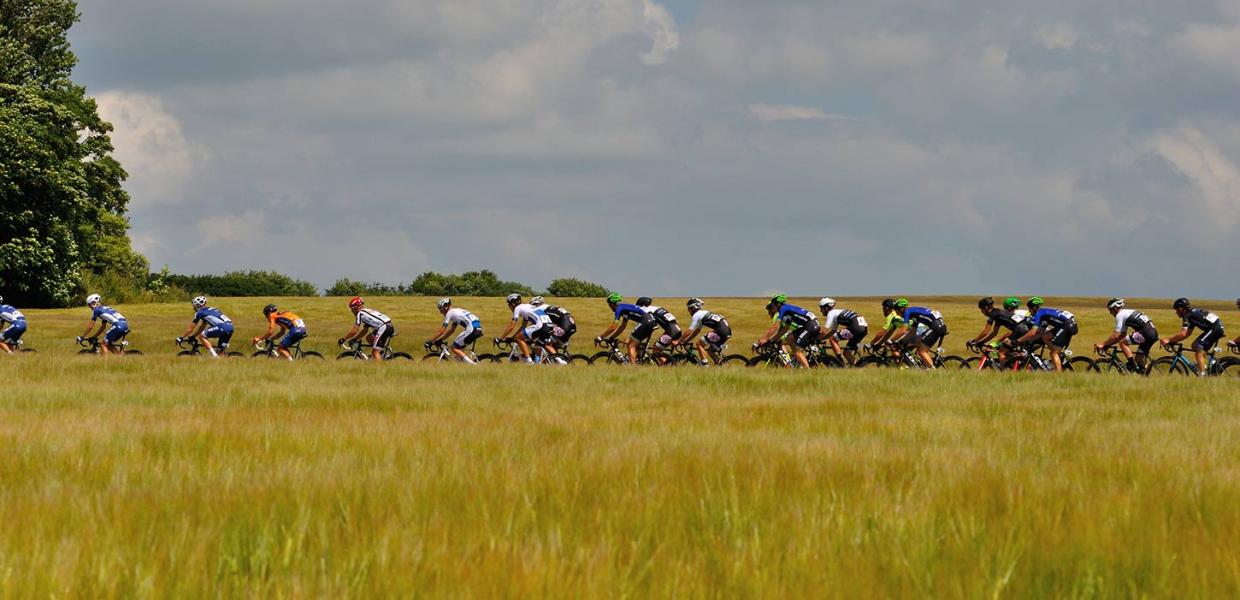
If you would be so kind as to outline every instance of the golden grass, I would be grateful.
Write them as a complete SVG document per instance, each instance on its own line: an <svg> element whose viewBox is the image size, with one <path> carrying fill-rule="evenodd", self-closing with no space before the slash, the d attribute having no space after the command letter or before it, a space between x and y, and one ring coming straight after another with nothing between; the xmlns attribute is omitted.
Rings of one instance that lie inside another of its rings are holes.
<svg viewBox="0 0 1240 600"><path fill-rule="evenodd" d="M791 372L498 366L473 370L446 366L189 360L163 356L109 360L64 355L84 310L33 312L31 341L41 354L0 360L6 391L0 409L0 594L7 596L468 596L639 597L660 596L1233 597L1240 593L1240 396L1233 380L842 371ZM123 306L147 350L166 352L189 312L184 306ZM401 320L406 348L433 326L431 300L374 300L375 305ZM338 334L326 321L347 319L338 299L296 301L324 351ZM262 300L225 301L249 338ZM942 301L962 342L969 307ZM467 303L495 328L502 300ZM757 336L761 318L731 315L744 336ZM606 320L591 314L583 304L584 337ZM715 301L735 311L758 301ZM1086 317L1086 331L1106 331Z"/></svg>

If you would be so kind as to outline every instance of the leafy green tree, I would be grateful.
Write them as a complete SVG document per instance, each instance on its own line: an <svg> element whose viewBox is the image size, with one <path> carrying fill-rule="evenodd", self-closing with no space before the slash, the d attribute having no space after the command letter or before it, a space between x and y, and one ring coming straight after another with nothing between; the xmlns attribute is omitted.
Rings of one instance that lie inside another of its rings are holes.
<svg viewBox="0 0 1240 600"><path fill-rule="evenodd" d="M574 278L560 278L552 281L548 287L548 294L553 296L562 297L570 297L599 298L608 296L611 292L606 288L597 284Z"/></svg>
<svg viewBox="0 0 1240 600"><path fill-rule="evenodd" d="M522 283L500 280L494 272L487 270L480 270L457 275L447 275L431 272L420 274L409 286L411 294L428 296L505 296L511 293L519 293L525 295L531 295L537 293L530 287Z"/></svg>
<svg viewBox="0 0 1240 600"><path fill-rule="evenodd" d="M74 0L0 0L0 287L8 298L30 306L67 305L80 291L83 272L106 273L142 284L147 276L148 262L130 248L125 213L129 198L121 186L127 175L112 155L111 125L100 118L95 101L69 79L76 58L68 47L67 32L79 17Z"/></svg>
<svg viewBox="0 0 1240 600"><path fill-rule="evenodd" d="M317 296L317 288L310 282L295 279L280 273L268 271L236 271L217 275L180 275L170 274L162 277L165 284L183 289L195 294L204 294L212 296L253 297L258 296Z"/></svg>
<svg viewBox="0 0 1240 600"><path fill-rule="evenodd" d="M412 293L408 287L403 285L392 286L380 283L367 283L346 278L341 278L325 291L325 296L389 296L408 295Z"/></svg>

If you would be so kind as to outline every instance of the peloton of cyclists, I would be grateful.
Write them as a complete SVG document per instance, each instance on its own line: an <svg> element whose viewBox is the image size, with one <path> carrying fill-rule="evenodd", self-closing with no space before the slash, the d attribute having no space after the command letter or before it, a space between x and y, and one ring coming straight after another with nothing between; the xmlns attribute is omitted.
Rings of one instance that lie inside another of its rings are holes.
<svg viewBox="0 0 1240 600"><path fill-rule="evenodd" d="M1111 336L1101 343L1095 344L1094 348L1098 351L1117 345L1126 357L1129 370L1141 373L1146 373L1149 352L1159 339L1155 325L1149 317L1139 311L1125 308L1126 302L1121 298L1111 298L1107 304L1107 309L1116 319L1115 328ZM1132 349L1133 345L1137 346L1136 352ZM1131 329L1131 334L1125 335Z"/></svg>
<svg viewBox="0 0 1240 600"><path fill-rule="evenodd" d="M371 346L371 355L373 361L381 361L385 350L392 337L396 335L396 329L390 317L376 310L366 307L364 299L360 297L353 297L349 302L348 306L355 317L354 324L346 335L337 341L338 345L344 346L355 340L365 339Z"/></svg>
<svg viewBox="0 0 1240 600"><path fill-rule="evenodd" d="M723 347L732 337L732 330L726 318L718 314L705 309L703 300L696 298L690 298L685 305L691 316L690 328L673 345L683 345L692 343L700 358L702 366L710 366L714 358L722 351ZM710 330L695 342L693 341L705 330Z"/></svg>
<svg viewBox="0 0 1240 600"><path fill-rule="evenodd" d="M90 294L86 300L86 304L92 311L92 316L82 336L76 338L79 343L88 338L97 338L100 334L104 334L104 343L99 346L103 355L113 354L115 349L123 353L123 349L114 348L130 331L129 325L125 317L113 308L102 305L100 294ZM98 321L98 329L94 328Z"/></svg>
<svg viewBox="0 0 1240 600"><path fill-rule="evenodd" d="M451 298L443 298L437 302L438 311L445 317L440 329L427 343L427 347L435 343L444 341L456 331L459 326L462 330L449 347L450 352L460 360L468 364L477 365L476 361L465 352L465 348L476 342L483 334L482 323L476 315L462 308L453 308Z"/></svg>
<svg viewBox="0 0 1240 600"><path fill-rule="evenodd" d="M617 293L612 293L607 297L606 301L614 316L613 321L604 332L595 339L596 344L600 344L605 340L615 340L627 327L631 321L634 325L627 343L627 352L630 364L637 364L638 348L646 344L657 326L654 316L647 312L637 305L622 302L623 298Z"/></svg>
<svg viewBox="0 0 1240 600"><path fill-rule="evenodd" d="M1199 375L1203 376L1207 374L1207 357L1209 352L1221 340L1225 339L1225 332L1223 324L1218 315L1200 308L1193 308L1190 301L1186 298L1178 298L1173 303L1173 308L1178 317L1183 319L1182 328L1178 333L1170 337L1160 340L1161 345L1165 347L1169 345L1187 339L1194 329L1201 332L1190 348L1194 351Z"/></svg>
<svg viewBox="0 0 1240 600"><path fill-rule="evenodd" d="M774 341L783 344L788 337L792 337L790 347L794 358L802 368L809 368L806 352L821 337L821 328L814 314L800 307L787 303L787 296L782 293L772 298L766 306L767 313L773 320L767 331L756 343L760 347Z"/></svg>
<svg viewBox="0 0 1240 600"><path fill-rule="evenodd" d="M268 304L263 309L263 315L268 321L268 329L264 335L253 338L252 343L256 345L262 342L274 343L275 338L282 337L277 347L278 355L290 361L294 360L289 349L308 336L308 332L304 320L291 311L280 311L276 305Z"/></svg>
<svg viewBox="0 0 1240 600"><path fill-rule="evenodd" d="M523 303L520 294L512 293L506 299L508 308L513 311L513 316L501 339L516 342L527 364L533 364L531 342L541 342L552 357L552 362L557 362L556 357L557 353L554 345L550 344L554 327L549 317L541 310L527 303Z"/></svg>
<svg viewBox="0 0 1240 600"><path fill-rule="evenodd" d="M832 348L837 355L842 353L846 362L851 365L856 364L857 355L860 345L868 334L868 323L862 315L850 310L836 308L836 302L833 298L825 297L820 300L819 306L825 320L822 330L822 337ZM848 342L846 346L841 351L840 341Z"/></svg>
<svg viewBox="0 0 1240 600"><path fill-rule="evenodd" d="M1050 349L1052 362L1056 372L1063 372L1062 354L1069 348L1072 338L1080 331L1075 317L1071 312L1045 307L1042 297L1034 296L1026 303L1031 313L1030 322L1031 330L1016 341L1021 344L1043 344Z"/></svg>
<svg viewBox="0 0 1240 600"><path fill-rule="evenodd" d="M12 354L19 344L22 337L28 330L28 323L23 313L15 307L4 303L4 299L0 296L0 334L0 351Z"/></svg>
<svg viewBox="0 0 1240 600"><path fill-rule="evenodd" d="M563 307L555 305L547 305L543 296L537 296L531 299L530 304L537 309L542 310L551 321L554 327L552 334L552 343L558 351L564 351L577 330L576 322L570 311Z"/></svg>
<svg viewBox="0 0 1240 600"><path fill-rule="evenodd" d="M179 344L189 338L196 338L201 346L206 348L211 357L218 358L217 347L221 351L226 351L234 332L234 325L230 318L217 308L207 306L209 300L204 296L197 296L190 302L196 313L186 330L176 341ZM218 346L212 345L210 338L218 339Z"/></svg>
<svg viewBox="0 0 1240 600"><path fill-rule="evenodd" d="M967 348L976 349L988 343L999 352L1000 364L1005 364L1007 359L1007 346L1012 345L1025 336L1030 330L1029 321L1024 314L1018 314L1014 311L1020 308L1020 300L1014 297L1005 299L1001 308L996 307L994 299L990 296L979 300L977 304L979 310L987 320L981 332L974 338L965 343Z"/></svg>

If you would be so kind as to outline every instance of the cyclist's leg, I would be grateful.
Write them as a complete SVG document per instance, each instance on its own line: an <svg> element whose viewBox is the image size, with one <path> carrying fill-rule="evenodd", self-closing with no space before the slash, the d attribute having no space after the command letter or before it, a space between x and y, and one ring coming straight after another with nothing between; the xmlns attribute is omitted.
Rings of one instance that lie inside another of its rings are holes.
<svg viewBox="0 0 1240 600"><path fill-rule="evenodd" d="M106 355L118 353L112 349L114 344L119 344L129 332L128 326L120 326L122 322L112 325L104 335L104 343L100 345L102 353Z"/></svg>
<svg viewBox="0 0 1240 600"><path fill-rule="evenodd" d="M522 355L527 361L531 359L531 349L526 339L532 339L532 333L529 328L524 328L519 331L516 336L516 342Z"/></svg>
<svg viewBox="0 0 1240 600"><path fill-rule="evenodd" d="M1207 374L1208 353L1224 335L1220 330L1213 329L1208 331L1203 332L1197 337L1192 346L1196 356L1196 360L1198 367L1198 373L1202 375Z"/></svg>
<svg viewBox="0 0 1240 600"><path fill-rule="evenodd" d="M482 330L470 326L455 338L449 349L458 359L468 364L478 364L468 356L464 349L474 342L482 336Z"/></svg>

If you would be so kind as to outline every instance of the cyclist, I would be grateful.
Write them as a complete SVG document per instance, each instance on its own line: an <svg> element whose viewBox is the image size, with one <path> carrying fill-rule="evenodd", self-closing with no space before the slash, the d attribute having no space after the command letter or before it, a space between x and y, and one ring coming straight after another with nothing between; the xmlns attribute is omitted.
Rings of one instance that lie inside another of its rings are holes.
<svg viewBox="0 0 1240 600"><path fill-rule="evenodd" d="M896 331L903 327L904 321L901 315L896 309L896 299L888 298L881 301L881 307L884 317L884 323L883 328L871 341L866 347L867 349L882 345L891 339Z"/></svg>
<svg viewBox="0 0 1240 600"><path fill-rule="evenodd" d="M1161 339L1160 342L1164 347L1170 344L1179 342L1187 338L1194 329L1202 331L1192 345L1198 368L1198 375L1207 375L1207 354L1220 340L1225 339L1224 325L1218 315L1200 308L1193 308L1190 301L1186 298L1177 298L1173 304L1173 308L1178 316L1183 319L1182 329L1176 334L1168 338Z"/></svg>
<svg viewBox="0 0 1240 600"><path fill-rule="evenodd" d="M439 331L427 342L427 346L445 340L460 326L463 331L455 338L449 349L457 358L466 363L473 365L478 364L463 349L472 344L483 335L482 325L479 318L467 310L452 307L452 299L443 297L437 304L439 312L444 316L444 321Z"/></svg>
<svg viewBox="0 0 1240 600"><path fill-rule="evenodd" d="M1116 318L1115 330L1107 340L1094 346L1095 350L1103 350L1117 344L1127 358L1128 368L1135 372L1145 372L1149 351L1159 339L1155 325L1149 317L1138 311L1125 308L1125 300L1121 298L1111 298L1107 304L1108 311ZM1124 336L1128 329L1133 330L1130 335ZM1138 347L1134 354L1131 344Z"/></svg>
<svg viewBox="0 0 1240 600"><path fill-rule="evenodd" d="M15 307L4 303L3 297L0 297L0 350L11 354L17 346L21 338L26 332L28 328L27 322L23 313Z"/></svg>
<svg viewBox="0 0 1240 600"><path fill-rule="evenodd" d="M513 311L513 318L503 335L502 339L516 342L524 358L526 363L533 363L532 352L529 343L534 341L543 343L554 362L557 353L554 345L549 345L554 327L549 317L542 310L538 309L527 303L523 303L520 294L512 293L506 299L508 308Z"/></svg>
<svg viewBox="0 0 1240 600"><path fill-rule="evenodd" d="M575 320L570 311L563 307L554 305L547 305L543 296L536 296L529 302L532 306L543 311L550 318L554 328L551 339L558 349L566 348L570 341L577 331Z"/></svg>
<svg viewBox="0 0 1240 600"><path fill-rule="evenodd" d="M782 344L787 337L792 336L791 350L795 358L802 368L809 368L808 360L805 351L817 341L822 333L815 314L800 307L787 303L787 296L781 293L772 298L766 307L769 316L773 318L772 324L765 334L757 341L758 346L762 346L778 338Z"/></svg>
<svg viewBox="0 0 1240 600"><path fill-rule="evenodd" d="M371 346L372 360L379 361L383 359L384 350L390 342L391 338L396 335L396 329L391 319L386 315L376 310L365 307L364 299L360 297L353 297L349 303L349 308L355 316L355 322L345 337L336 341L341 347L352 341L365 338Z"/></svg>
<svg viewBox="0 0 1240 600"><path fill-rule="evenodd" d="M1240 346L1240 337L1237 337L1236 339L1228 342L1228 346L1233 349ZM1240 308L1240 297L1236 301L1236 305L1239 310Z"/></svg>
<svg viewBox="0 0 1240 600"><path fill-rule="evenodd" d="M907 299L902 298L895 301L895 308L899 311L904 322L904 333L896 338L896 342L912 347L926 366L931 369L935 368L930 348L939 344L948 333L948 329L939 311L924 307L912 307Z"/></svg>
<svg viewBox="0 0 1240 600"><path fill-rule="evenodd" d="M705 310L703 300L696 298L692 298L687 301L686 306L691 315L691 323L688 331L673 344L677 345L690 344L705 328L710 330L693 344L704 366L709 366L712 362L711 356L720 353L732 336L732 330L726 318L721 315Z"/></svg>
<svg viewBox="0 0 1240 600"><path fill-rule="evenodd" d="M659 350L666 350L674 345L682 337L683 332L679 325L675 316L669 311L661 307L652 305L652 299L648 297L641 297L636 301L637 306L641 308L653 316L657 325L664 333L655 343L655 347Z"/></svg>
<svg viewBox="0 0 1240 600"><path fill-rule="evenodd" d="M1017 339L1015 343L1035 345L1041 342L1050 348L1052 363L1056 372L1063 372L1062 353L1069 348L1072 339L1079 331L1075 317L1071 312L1045 307L1043 298L1035 296L1026 303L1033 315L1029 320L1032 330Z"/></svg>
<svg viewBox="0 0 1240 600"><path fill-rule="evenodd" d="M76 338L79 343L88 338L97 337L104 332L105 326L108 330L104 336L104 343L100 346L102 353L106 355L112 353L110 346L118 343L131 331L124 316L110 307L102 305L100 295L92 294L86 298L86 305L92 309L92 317L82 336ZM97 321L99 322L98 329L91 333Z"/></svg>
<svg viewBox="0 0 1240 600"><path fill-rule="evenodd" d="M227 350L234 331L234 325L230 318L223 314L219 309L207 306L208 301L205 296L196 296L191 303L196 314L181 337L176 338L176 342L180 344L187 338L196 337L201 345L207 349L211 357L219 357L216 348L210 343L209 338L218 338L218 347L221 352Z"/></svg>
<svg viewBox="0 0 1240 600"><path fill-rule="evenodd" d="M630 364L636 364L639 345L645 345L657 326L654 316L634 304L622 303L623 297L616 293L608 295L607 301L609 308L614 312L614 320L604 332L595 339L596 343L600 343L604 340L613 340L623 332L630 322L634 323L634 328L630 334L627 347Z"/></svg>
<svg viewBox="0 0 1240 600"><path fill-rule="evenodd" d="M837 354L842 354L848 364L855 364L857 352L860 344L868 333L868 325L864 317L850 310L836 308L836 302L833 298L827 297L821 299L819 304L821 312L825 318L822 337L828 342ZM839 341L847 341L846 347L842 350Z"/></svg>
<svg viewBox="0 0 1240 600"><path fill-rule="evenodd" d="M288 360L293 360L290 348L308 336L304 320L291 311L280 311L275 304L269 304L263 308L263 313L269 324L267 332L262 336L253 338L252 343L257 344L263 341L274 343L275 338L283 336L277 347L277 353L282 357Z"/></svg>
<svg viewBox="0 0 1240 600"><path fill-rule="evenodd" d="M987 321L980 333L974 338L966 343L966 347L975 348L988 343L999 350L1001 364L1006 362L1007 354L1003 342L1010 340L1013 343L1023 338L1030 330L1028 319L1015 311L1020 308L1020 300L1011 296L1004 301L1001 309L996 307L993 297L987 297L979 300L977 305L980 312L987 317Z"/></svg>

